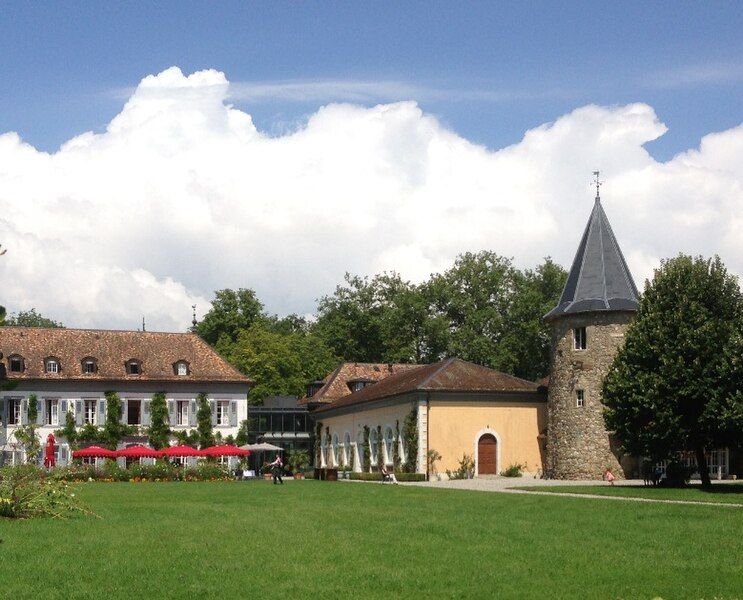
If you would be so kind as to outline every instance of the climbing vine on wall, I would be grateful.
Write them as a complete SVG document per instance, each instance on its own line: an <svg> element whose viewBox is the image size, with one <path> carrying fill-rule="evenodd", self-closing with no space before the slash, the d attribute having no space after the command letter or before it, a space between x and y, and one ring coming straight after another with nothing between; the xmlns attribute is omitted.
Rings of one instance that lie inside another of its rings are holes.
<svg viewBox="0 0 743 600"><path fill-rule="evenodd" d="M370 472L371 468L370 457L370 429L366 424L363 428L363 455L362 453L363 461L362 465L363 469L363 472Z"/></svg>
<svg viewBox="0 0 743 600"><path fill-rule="evenodd" d="M411 473L415 472L418 452L418 438L417 415L417 406L413 407L406 417L403 426L403 437L405 449L405 461L404 468L405 472Z"/></svg>
<svg viewBox="0 0 743 600"><path fill-rule="evenodd" d="M378 424L377 429L377 466L379 471L381 471L384 464L384 457L383 453L384 447L384 440L382 437L382 426Z"/></svg>
<svg viewBox="0 0 743 600"><path fill-rule="evenodd" d="M393 441L392 448L392 455L393 469L396 473L400 471L401 461L399 453L400 431L399 420L396 420L395 424L395 428Z"/></svg>

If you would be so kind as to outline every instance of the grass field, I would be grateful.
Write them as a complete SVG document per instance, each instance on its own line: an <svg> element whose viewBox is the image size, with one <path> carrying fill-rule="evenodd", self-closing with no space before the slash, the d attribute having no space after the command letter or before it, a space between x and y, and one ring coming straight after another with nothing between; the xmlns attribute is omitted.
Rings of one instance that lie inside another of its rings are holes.
<svg viewBox="0 0 743 600"><path fill-rule="evenodd" d="M7 598L341 598L347 597L568 598L743 598L743 512L735 508L627 503L556 497L500 494L358 483L290 482L280 487L264 482L228 483L89 483L80 485L80 494L101 519L79 517L66 521L0 521L0 596Z"/></svg>
<svg viewBox="0 0 743 600"><path fill-rule="evenodd" d="M540 486L537 491L544 492L561 493L592 494L608 496L634 497L661 500L678 500L700 502L743 504L743 482L715 484L710 490L703 490L699 484L680 489L635 485L621 485L611 486L607 485L565 486ZM518 489L532 491L536 488L523 487Z"/></svg>

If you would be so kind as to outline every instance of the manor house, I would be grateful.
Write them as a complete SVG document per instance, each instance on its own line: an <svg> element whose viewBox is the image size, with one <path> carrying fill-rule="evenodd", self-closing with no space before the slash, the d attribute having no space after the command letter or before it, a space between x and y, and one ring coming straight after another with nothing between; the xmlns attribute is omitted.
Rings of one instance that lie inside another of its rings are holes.
<svg viewBox="0 0 743 600"><path fill-rule="evenodd" d="M197 395L206 393L210 404L214 431L226 436L237 434L239 424L247 418L247 396L252 382L221 358L208 344L192 333L176 333L12 327L0 327L0 442L3 452L0 458L10 463L24 460L23 452L15 437L16 430L27 423L28 403L35 396L38 409L38 433L43 443L49 434L64 427L68 413L78 428L87 425L102 427L106 420L106 392L117 392L121 399L121 422L132 426L134 433L122 441L121 446L147 442L147 428L150 424L150 403L154 394L162 392L166 395L169 424L172 431L184 431L196 428ZM57 438L55 453L59 465L67 464L70 454L68 440Z"/></svg>

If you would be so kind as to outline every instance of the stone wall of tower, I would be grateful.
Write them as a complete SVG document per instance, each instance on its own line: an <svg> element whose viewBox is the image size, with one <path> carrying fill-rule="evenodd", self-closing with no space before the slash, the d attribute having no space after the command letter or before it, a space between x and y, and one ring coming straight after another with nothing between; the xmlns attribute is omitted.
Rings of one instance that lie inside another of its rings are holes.
<svg viewBox="0 0 743 600"><path fill-rule="evenodd" d="M619 348L623 344L625 331L634 314L625 312L599 312L560 316L552 322L552 343L551 366L548 400L547 471L550 477L558 479L600 479L607 467L620 479L632 468L633 460L629 457L618 458L618 453L605 427L601 394L603 380ZM573 329L586 326L586 350L574 350ZM584 407L577 407L577 390L584 390Z"/></svg>

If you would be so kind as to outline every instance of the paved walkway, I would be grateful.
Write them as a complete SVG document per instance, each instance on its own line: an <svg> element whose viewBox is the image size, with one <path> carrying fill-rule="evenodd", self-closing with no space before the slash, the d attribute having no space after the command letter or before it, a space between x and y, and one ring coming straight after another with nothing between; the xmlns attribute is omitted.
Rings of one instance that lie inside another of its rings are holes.
<svg viewBox="0 0 743 600"><path fill-rule="evenodd" d="M594 485L607 486L607 482L600 480L582 480L578 481L570 480L551 480L528 478L480 477L466 480L450 480L408 483L400 484L414 486L469 490L488 492L537 495L608 500L652 503L711 506L719 507L743 508L741 504L722 502L711 502L687 500L659 499L564 492L556 492L540 491L539 487L552 486L587 486ZM643 480L622 480L615 482L616 487L638 485L643 485ZM534 488L529 490L512 489L516 487L521 488L525 487ZM714 482L714 485L725 485L729 482Z"/></svg>

